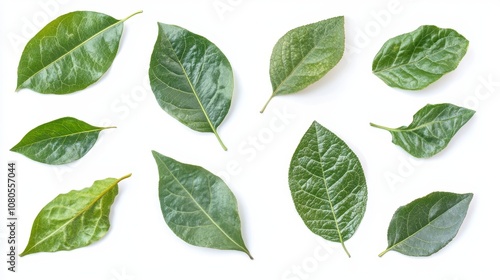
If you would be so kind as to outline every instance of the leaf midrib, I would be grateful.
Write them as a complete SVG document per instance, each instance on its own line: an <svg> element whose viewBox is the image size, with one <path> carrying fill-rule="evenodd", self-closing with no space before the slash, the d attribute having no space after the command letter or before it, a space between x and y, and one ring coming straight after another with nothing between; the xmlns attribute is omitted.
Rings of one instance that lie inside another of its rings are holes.
<svg viewBox="0 0 500 280"><path fill-rule="evenodd" d="M119 179L116 179L115 178L116 182L112 184L107 188L93 200L87 206L77 213L74 217L70 219L65 223L61 226L45 237L30 247L28 251L25 250L21 255L25 255L44 242L50 238L63 229L69 224L71 223L83 214L87 212L90 208L94 206L94 204L101 200L103 196L107 194L112 189L117 186L119 182L131 176L131 174L129 174Z"/></svg>
<svg viewBox="0 0 500 280"><path fill-rule="evenodd" d="M453 117L436 121L432 121L422 124L410 129L408 129L408 127L402 129L400 128L390 128L378 126L379 128L392 132L412 132L419 129L428 127L438 123L450 121L458 118L463 116L455 116Z"/></svg>
<svg viewBox="0 0 500 280"><path fill-rule="evenodd" d="M18 85L16 91L22 88L23 85L44 70L50 68L50 67L71 54L89 42L102 34L103 34L108 30L123 23L124 21L128 19L129 18L124 18L126 19L119 20L96 33L64 54L48 64L44 66L36 72L23 81L22 83Z"/></svg>
<svg viewBox="0 0 500 280"><path fill-rule="evenodd" d="M195 199L191 194L179 180L173 173L164 161L160 159L160 161L162 164L170 174L175 180L176 183L187 193L190 198L206 217L215 225L218 230L224 234L227 238L244 252L248 254L249 256L249 251L245 248L243 247L226 233L217 222L213 220L213 219L205 210Z"/></svg>
<svg viewBox="0 0 500 280"><path fill-rule="evenodd" d="M287 82L291 77L293 77L296 71L303 66L303 63L317 47L322 41L321 39L319 43L318 41L318 44L315 43L313 47L304 55L298 63L286 77L280 83L273 92L272 95L272 97L276 96L276 93L280 90L281 86ZM281 56L280 59L281 61Z"/></svg>
<svg viewBox="0 0 500 280"><path fill-rule="evenodd" d="M329 191L327 181L326 183L325 173L322 158L320 154L319 159L320 157L321 169L322 175L323 185L325 189L325 192L327 195L328 200L331 212L332 212L337 233L338 234L340 243L344 246L344 242L343 238L338 222L332 201ZM316 128L315 127L316 135L318 155L320 150L319 143L318 138L319 140L318 129ZM346 249L346 253L350 256L350 254L349 254Z"/></svg>
<svg viewBox="0 0 500 280"><path fill-rule="evenodd" d="M39 144L43 142L49 141L60 138L65 138L81 134L89 134L95 132L99 132L106 129L113 128L115 127L104 127L102 128L98 128L90 130L77 132L73 133L66 134L64 135L56 136L29 143L24 145L19 146L15 146L12 150L18 150L24 148L25 148Z"/></svg>
<svg viewBox="0 0 500 280"><path fill-rule="evenodd" d="M420 232L424 230L430 226L434 221L440 218L456 207L460 204L465 200L467 199L467 196L464 196L461 200L451 207L444 212L442 214L431 220L429 220L427 224L415 232L411 234L402 240L398 242L387 248L384 252L387 252L394 249L397 246L404 243L415 236ZM442 200L446 198L442 196L442 198L432 205L435 205Z"/></svg>
<svg viewBox="0 0 500 280"><path fill-rule="evenodd" d="M374 74L376 74L384 72L388 72L397 69L405 67L407 67L410 65L417 64L423 60L429 58L430 56L443 51L446 51L446 49L439 49L438 51L434 53L427 49L427 53L420 59L412 61L410 61L407 63L396 65L391 65L393 66L387 68L383 68L377 71L373 71ZM436 43L441 40L452 37L463 38L459 36L447 36L441 38L437 41L434 43ZM416 48L419 46L415 46L412 54L412 56ZM438 75L444 75L442 74L430 73L433 74ZM421 70L429 73L428 71L423 70L419 68ZM423 37L421 41L424 39Z"/></svg>
<svg viewBox="0 0 500 280"><path fill-rule="evenodd" d="M207 112L200 99L197 91L193 85L189 76L188 75L186 70L180 59L174 49L172 43L168 37L169 36L165 36L166 40L168 43L172 52L173 53L178 64L181 68L184 75L191 89L192 93L195 97L199 106L209 125L214 134L218 135L217 134L215 127L212 122L212 121L209 117Z"/></svg>

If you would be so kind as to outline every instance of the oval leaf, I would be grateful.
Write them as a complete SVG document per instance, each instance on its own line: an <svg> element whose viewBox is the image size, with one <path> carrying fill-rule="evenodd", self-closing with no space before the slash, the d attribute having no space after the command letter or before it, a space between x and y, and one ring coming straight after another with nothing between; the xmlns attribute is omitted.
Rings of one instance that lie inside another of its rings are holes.
<svg viewBox="0 0 500 280"><path fill-rule="evenodd" d="M105 14L87 11L78 11L62 15L48 24L29 41L24 49L19 63L17 89L29 88L40 93L66 94L81 90L96 82L110 67L117 53L123 28L123 22L136 13L122 20L117 20Z"/></svg>
<svg viewBox="0 0 500 280"><path fill-rule="evenodd" d="M33 160L48 164L57 165L69 163L77 160L83 157L94 145L98 138L99 133L103 130L112 127L96 127L88 124L80 120L70 117L65 117L41 125L33 129L26 134L19 143L10 150L24 155Z"/></svg>
<svg viewBox="0 0 500 280"><path fill-rule="evenodd" d="M367 201L367 186L362 166L354 152L337 136L316 122L314 121L301 140L291 160L289 171L289 185L296 209L306 225L312 232L328 240L341 243L346 253L350 256L344 244L356 231L364 215Z"/></svg>
<svg viewBox="0 0 500 280"><path fill-rule="evenodd" d="M274 96L294 93L303 89L317 81L321 78L337 64L343 56L345 43L344 20L344 16L340 16L292 29L280 38L273 49L270 61L270 76L273 89L273 93L261 111L261 114Z"/></svg>
<svg viewBox="0 0 500 280"><path fill-rule="evenodd" d="M413 117L412 123L408 126L402 126L398 128L389 128L371 123L371 126L383 129L389 131L392 136L392 142L401 147L413 156L419 158L428 158L443 150L462 126L466 124L475 113L475 111L450 104L445 103L433 105L429 104L418 111Z"/></svg>
<svg viewBox="0 0 500 280"><path fill-rule="evenodd" d="M389 251L393 250L409 256L428 256L438 251L447 245L456 235L467 213L468 207L474 195L470 193L466 194L459 194L443 192L434 192L397 209L393 216L388 229L388 248L378 256L380 257Z"/></svg>
<svg viewBox="0 0 500 280"><path fill-rule="evenodd" d="M236 250L244 252L252 258L242 239L241 226L236 198L226 184L218 177L201 167L181 163L154 151L152 152L158 166L159 176L159 196L161 209L166 223L176 235L186 242L196 246L227 250Z"/></svg>
<svg viewBox="0 0 500 280"><path fill-rule="evenodd" d="M119 179L111 178L95 181L91 187L80 190L73 190L68 193L59 195L42 209L35 219L28 244L24 251L19 255L22 256L39 252L51 252L71 250L87 246L99 240L107 233L110 226L109 216L111 207L118 192L118 183L122 180L131 176L131 173Z"/></svg>
<svg viewBox="0 0 500 280"><path fill-rule="evenodd" d="M221 140L216 130L227 114L230 108L234 84L232 68L228 60L218 47L205 38L180 27L166 24L158 23L158 37L151 58L149 73L151 87L161 108L182 123L192 129L201 132L213 132L224 150L227 149Z"/></svg>
<svg viewBox="0 0 500 280"><path fill-rule="evenodd" d="M418 90L426 87L440 78L445 74L457 68L461 60L467 52L469 41L454 30L450 29L442 29L438 27L429 25L424 25L412 32L400 35L388 40L374 58L372 69L373 73L385 82L388 86L410 90Z"/></svg>

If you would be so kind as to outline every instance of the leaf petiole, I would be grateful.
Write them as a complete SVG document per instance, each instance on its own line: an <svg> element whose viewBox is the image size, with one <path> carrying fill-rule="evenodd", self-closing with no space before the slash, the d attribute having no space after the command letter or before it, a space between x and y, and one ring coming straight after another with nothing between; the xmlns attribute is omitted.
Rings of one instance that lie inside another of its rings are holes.
<svg viewBox="0 0 500 280"><path fill-rule="evenodd" d="M263 113L274 96L275 95L271 95L271 96L267 101L264 106L260 111L260 113Z"/></svg>
<svg viewBox="0 0 500 280"><path fill-rule="evenodd" d="M124 22L130 18L138 14L143 13L143 11L141 10L139 11L138 11L121 20L121 22Z"/></svg>
<svg viewBox="0 0 500 280"><path fill-rule="evenodd" d="M216 130L214 128L213 132L215 135L218 141L224 150L225 151L227 151L227 148L220 137Z"/></svg>
<svg viewBox="0 0 500 280"><path fill-rule="evenodd" d="M348 256L350 259L351 257L351 256L344 243L345 242L341 242L341 244L344 250Z"/></svg>
<svg viewBox="0 0 500 280"><path fill-rule="evenodd" d="M372 123L370 123L370 126L381 129L389 131L393 131L395 129L391 128L390 128L383 126Z"/></svg>

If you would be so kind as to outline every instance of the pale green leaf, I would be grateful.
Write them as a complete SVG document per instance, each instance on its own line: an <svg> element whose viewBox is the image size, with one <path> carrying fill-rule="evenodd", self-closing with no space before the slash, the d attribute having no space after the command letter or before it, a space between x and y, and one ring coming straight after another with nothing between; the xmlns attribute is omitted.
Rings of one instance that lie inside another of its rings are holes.
<svg viewBox="0 0 500 280"><path fill-rule="evenodd" d="M101 239L108 232L110 225L109 219L111 207L118 192L118 183L123 180L131 176L131 173L119 179L111 178L95 181L91 187L80 190L73 190L68 193L59 195L45 206L41 210L34 221L29 241L25 249L19 256L23 256L39 252L51 252L71 250L89 245Z"/></svg>

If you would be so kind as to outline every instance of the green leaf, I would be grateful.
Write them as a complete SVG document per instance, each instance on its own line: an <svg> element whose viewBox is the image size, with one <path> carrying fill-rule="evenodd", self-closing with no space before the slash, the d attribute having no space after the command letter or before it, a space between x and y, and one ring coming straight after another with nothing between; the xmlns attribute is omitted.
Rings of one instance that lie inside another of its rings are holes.
<svg viewBox="0 0 500 280"><path fill-rule="evenodd" d="M292 196L296 209L306 225L312 232L328 240L341 243L346 253L351 257L344 244L356 231L364 215L367 201L367 186L362 166L354 152L338 137L315 121L303 136L291 160L288 178Z"/></svg>
<svg viewBox="0 0 500 280"><path fill-rule="evenodd" d="M21 57L18 68L18 75L17 90L28 88L41 93L68 94L85 88L99 80L111 65L117 53L123 28L123 22L134 15L142 12L138 12L122 20L117 20L107 15L95 12L83 11L78 11L63 15L49 23L32 38L26 45Z"/></svg>
<svg viewBox="0 0 500 280"><path fill-rule="evenodd" d="M426 87L440 78L445 74L457 68L461 60L467 52L469 41L453 29L442 29L438 27L429 25L424 25L412 32L403 34L395 37L387 41L382 47L375 57L372 66L373 73L385 82L388 86L410 90L418 90Z"/></svg>
<svg viewBox="0 0 500 280"><path fill-rule="evenodd" d="M114 127L96 127L88 124L80 120L70 117L65 117L41 125L33 129L26 134L19 143L14 146L11 151L20 153L33 160L48 164L57 165L69 163L77 160L83 157L94 145L98 138L99 133L103 130Z"/></svg>
<svg viewBox="0 0 500 280"><path fill-rule="evenodd" d="M417 199L410 203L397 209L393 216L388 229L388 248L379 255L380 257L389 251L396 251L409 256L428 256L435 253L447 245L456 235L467 213L468 207L474 195L470 193L466 194L459 194L443 192L434 192L424 197Z"/></svg>
<svg viewBox="0 0 500 280"><path fill-rule="evenodd" d="M241 226L236 198L223 180L201 167L178 162L157 152L152 152L158 166L159 178L159 196L161 209L166 223L176 235L186 242L196 246L227 250L236 250L244 252L252 259L252 258L242 239Z"/></svg>
<svg viewBox="0 0 500 280"><path fill-rule="evenodd" d="M298 92L317 81L321 78L337 64L343 56L345 44L344 21L344 16L339 16L296 28L291 30L278 40L273 49L270 61L270 76L273 89L273 93L261 111L263 112L272 98L278 95L284 95Z"/></svg>
<svg viewBox="0 0 500 280"><path fill-rule="evenodd" d="M408 126L402 126L398 128L389 128L371 123L371 126L389 131L392 136L392 142L401 147L413 156L419 158L429 158L443 150L462 126L466 124L475 113L475 111L457 106L452 104L445 103L433 105L429 104L418 111L413 117L412 123Z"/></svg>
<svg viewBox="0 0 500 280"><path fill-rule="evenodd" d="M230 108L234 84L232 68L228 60L218 47L205 38L180 27L166 24L158 23L158 37L151 56L149 74L151 87L161 108L173 117L191 129L201 132L213 132L224 150L227 150L216 130L227 114Z"/></svg>
<svg viewBox="0 0 500 280"><path fill-rule="evenodd" d="M44 206L35 219L28 244L20 256L41 252L46 252L67 251L87 246L101 239L107 233L110 226L109 218L111 207L118 192L118 183L123 180L131 176L131 173L119 179L111 178L95 181L91 187L80 190L73 190L68 193L59 195L45 206Z"/></svg>

